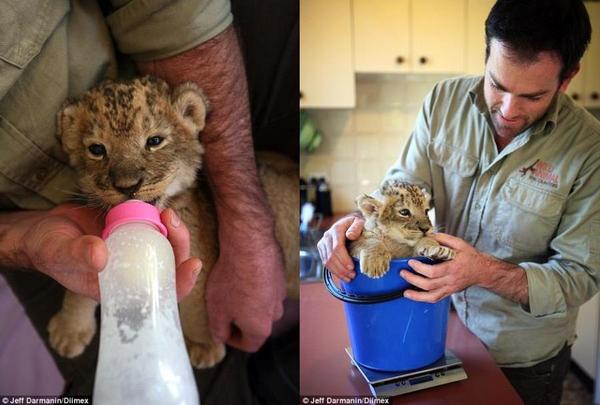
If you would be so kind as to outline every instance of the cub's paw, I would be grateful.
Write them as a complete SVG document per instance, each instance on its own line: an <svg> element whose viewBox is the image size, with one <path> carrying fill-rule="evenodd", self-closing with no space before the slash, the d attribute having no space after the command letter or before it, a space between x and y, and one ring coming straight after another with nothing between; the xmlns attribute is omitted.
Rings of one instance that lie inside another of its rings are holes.
<svg viewBox="0 0 600 405"><path fill-rule="evenodd" d="M50 321L47 329L49 333L49 341L51 346L60 356L68 358L73 358L81 355L92 339L96 332L96 321L93 317L88 320L79 319L65 315L62 311L54 316Z"/></svg>
<svg viewBox="0 0 600 405"><path fill-rule="evenodd" d="M202 343L192 342L186 339L186 341L188 352L192 366L199 369L208 368L212 367L221 361L225 357L226 351L225 345L222 343Z"/></svg>
<svg viewBox="0 0 600 405"><path fill-rule="evenodd" d="M454 259L456 255L455 251L447 247L443 246L428 246L417 249L416 253L420 256L428 257L432 259L439 260L450 260Z"/></svg>
<svg viewBox="0 0 600 405"><path fill-rule="evenodd" d="M367 276L371 278L379 278L386 274L389 269L389 260L383 257L368 257L361 261L361 272Z"/></svg>

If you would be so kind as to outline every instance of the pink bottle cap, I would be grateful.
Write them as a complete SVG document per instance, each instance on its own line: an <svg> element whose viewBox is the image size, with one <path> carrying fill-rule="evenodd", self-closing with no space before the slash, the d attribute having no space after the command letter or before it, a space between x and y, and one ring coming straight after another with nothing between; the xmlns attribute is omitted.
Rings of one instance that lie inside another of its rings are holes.
<svg viewBox="0 0 600 405"><path fill-rule="evenodd" d="M115 228L122 224L134 222L145 222L155 226L165 237L169 234L166 228L161 221L158 209L154 206L139 200L128 200L112 208L105 217L105 227L102 233L102 238L106 239Z"/></svg>

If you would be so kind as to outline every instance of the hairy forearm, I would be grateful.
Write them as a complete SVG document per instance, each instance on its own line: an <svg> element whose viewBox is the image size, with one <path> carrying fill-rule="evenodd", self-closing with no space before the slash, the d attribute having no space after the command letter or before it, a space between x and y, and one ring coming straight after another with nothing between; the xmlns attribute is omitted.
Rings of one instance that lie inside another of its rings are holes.
<svg viewBox="0 0 600 405"><path fill-rule="evenodd" d="M139 63L142 73L157 75L173 85L188 81L194 81L203 89L211 105L211 111L201 136L205 151L203 159L204 167L213 191L220 223L224 223L233 228L250 227L256 229L244 229L249 231L273 229L273 222L271 213L258 179L253 147L246 80L243 61L234 29L230 27L209 41L195 48L170 58L151 62Z"/></svg>
<svg viewBox="0 0 600 405"><path fill-rule="evenodd" d="M0 266L4 267L21 268L32 268L31 263L23 249L23 237L29 228L30 224L38 220L40 216L40 212L30 211L16 211L12 212L0 213Z"/></svg>
<svg viewBox="0 0 600 405"><path fill-rule="evenodd" d="M505 298L513 301L525 306L529 305L528 286L526 273L524 269L514 264L502 261L486 254L485 264L481 268L481 279L477 284L482 287L487 289Z"/></svg>

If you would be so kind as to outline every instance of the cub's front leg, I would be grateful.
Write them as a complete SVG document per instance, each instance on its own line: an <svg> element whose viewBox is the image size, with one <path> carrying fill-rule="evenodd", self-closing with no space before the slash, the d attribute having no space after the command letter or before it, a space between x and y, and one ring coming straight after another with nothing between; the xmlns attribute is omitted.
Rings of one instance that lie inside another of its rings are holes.
<svg viewBox="0 0 600 405"><path fill-rule="evenodd" d="M66 290L61 310L51 319L48 325L49 339L50 345L60 356L68 358L73 358L83 353L95 334L97 329L95 315L95 310L98 304L95 300Z"/></svg>
<svg viewBox="0 0 600 405"><path fill-rule="evenodd" d="M425 237L419 241L416 245L414 250L416 255L420 256L424 256L436 260L443 260L445 261L454 259L456 255L455 251L447 247L441 245L435 240L431 238Z"/></svg>
<svg viewBox="0 0 600 405"><path fill-rule="evenodd" d="M385 275L389 269L389 263L391 259L391 254L381 246L372 247L361 250L359 257L361 272L371 278L379 278Z"/></svg>

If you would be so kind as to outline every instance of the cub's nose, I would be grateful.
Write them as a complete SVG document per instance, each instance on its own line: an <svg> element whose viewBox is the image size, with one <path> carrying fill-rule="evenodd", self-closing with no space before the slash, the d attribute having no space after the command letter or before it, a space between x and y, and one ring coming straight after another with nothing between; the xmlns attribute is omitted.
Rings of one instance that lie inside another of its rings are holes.
<svg viewBox="0 0 600 405"><path fill-rule="evenodd" d="M142 178L137 179L125 179L113 180L113 185L115 189L125 195L129 198L132 198L135 193L139 190L143 182Z"/></svg>
<svg viewBox="0 0 600 405"><path fill-rule="evenodd" d="M420 229L421 231L424 235L428 233L427 232L432 228L428 227L419 227L419 231Z"/></svg>

